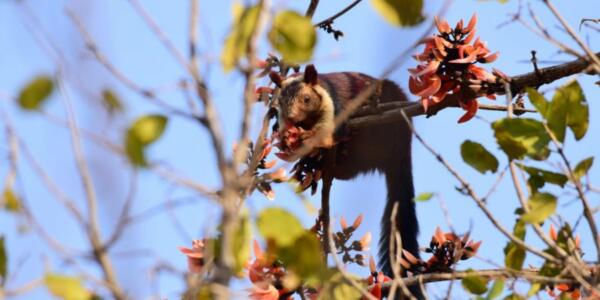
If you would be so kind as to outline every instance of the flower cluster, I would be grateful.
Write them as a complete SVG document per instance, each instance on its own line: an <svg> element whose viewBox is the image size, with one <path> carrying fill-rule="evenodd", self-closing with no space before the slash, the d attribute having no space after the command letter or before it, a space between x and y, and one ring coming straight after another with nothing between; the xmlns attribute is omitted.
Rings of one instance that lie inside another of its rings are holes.
<svg viewBox="0 0 600 300"><path fill-rule="evenodd" d="M577 300L581 298L581 293L579 288L580 287L567 284L558 284L552 288L548 287L547 288L548 295L556 299L566 299Z"/></svg>
<svg viewBox="0 0 600 300"><path fill-rule="evenodd" d="M253 285L249 290L249 298L257 300L262 300L291 299L291 295L292 293L283 286L283 279L286 275L286 271L282 264L274 257L264 252L260 247L257 241L254 241L254 249L255 259L248 265L248 276Z"/></svg>
<svg viewBox="0 0 600 300"><path fill-rule="evenodd" d="M460 106L467 112L457 121L461 123L470 120L476 113L478 106L476 97L481 95L480 91L484 91L487 84L496 82L497 77L508 78L503 73L494 69L491 73L480 67L476 66L476 63L491 63L497 59L499 52L491 53L485 42L475 38L475 27L478 17L474 15L465 27L461 19L452 29L447 21L434 18L439 33L424 40L425 48L423 52L413 56L420 64L415 68L409 69L411 75L409 79L409 90L415 95L421 97L421 103L426 111L431 106L440 103L450 94L459 93L461 89L468 88L475 92L477 96L464 98L459 101ZM494 100L494 94L485 95Z"/></svg>
<svg viewBox="0 0 600 300"><path fill-rule="evenodd" d="M550 238L555 242L557 246L569 254L575 257L581 257L583 254L580 247L580 238L578 234L574 236L570 226L566 224L557 231L552 223L550 226L549 233ZM569 299L576 300L581 298L581 290L579 284L570 284L563 283L559 284L549 284L546 286L546 290L549 295L557 299ZM562 266L547 261L542 267L540 271L541 275L552 277L555 276L559 276L562 270ZM553 253L554 249L548 247L547 252ZM588 271L593 273L593 269Z"/></svg>
<svg viewBox="0 0 600 300"><path fill-rule="evenodd" d="M352 252L362 252L369 251L369 246L372 239L372 235L369 231L358 240L352 240L352 236L361 224L364 216L361 214L354 220L353 224L349 226L343 216L341 217L340 222L341 230L334 233L333 236L333 240L337 254L341 254L343 263L355 263L361 266L365 266L364 255L360 253L354 254ZM322 239L322 234L318 231L318 236Z"/></svg>
<svg viewBox="0 0 600 300"><path fill-rule="evenodd" d="M259 157L259 162L253 174L256 181L256 188L270 200L272 200L276 197L271 185L273 183L278 183L288 181L287 173L284 168L279 168L274 171L270 171L262 173L259 170L271 170L276 164L276 160L267 161L266 159L272 150L271 139L266 138L263 143L264 147ZM252 160L254 156L254 147L252 143L250 143L247 150L246 163L249 167L252 163Z"/></svg>
<svg viewBox="0 0 600 300"><path fill-rule="evenodd" d="M474 256L477 252L482 242L475 242L469 239L469 235L464 235L462 238L451 232L445 233L438 227L437 227L431 241L429 247L424 251L433 255L426 261L421 260L405 250L403 250L403 256L399 261L405 269L413 273L452 272L452 266L461 260L465 260Z"/></svg>

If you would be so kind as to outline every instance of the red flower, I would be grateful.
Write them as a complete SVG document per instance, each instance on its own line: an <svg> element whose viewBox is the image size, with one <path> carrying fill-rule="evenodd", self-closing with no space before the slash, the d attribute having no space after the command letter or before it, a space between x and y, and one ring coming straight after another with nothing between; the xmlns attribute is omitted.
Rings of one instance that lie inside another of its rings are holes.
<svg viewBox="0 0 600 300"><path fill-rule="evenodd" d="M203 254L205 246L204 242L201 240L192 240L192 249L180 246L178 247L181 252L187 256L188 260L188 268L189 272L194 273L200 273L204 264L204 256Z"/></svg>
<svg viewBox="0 0 600 300"><path fill-rule="evenodd" d="M462 87L468 87L482 96L487 96L481 85L495 82L497 76L508 81L508 77L500 72L489 72L475 65L477 63L490 63L498 59L498 53L491 53L485 42L478 38L472 43L475 36L475 27L478 17L474 14L466 27L461 19L453 30L445 20L434 19L439 33L422 41L425 47L422 53L413 56L420 64L415 68L409 70L411 75L409 79L409 91L420 98L425 111L432 105L442 102L447 95L459 92ZM477 100L473 98L462 98L459 103L462 108L467 111L459 120L459 124L470 120L476 113L478 105ZM488 95L491 100L493 95Z"/></svg>
<svg viewBox="0 0 600 300"><path fill-rule="evenodd" d="M384 283L392 281L392 279L381 272L377 272L375 264L373 257L371 257L369 262L371 274L366 280L368 285L367 289L374 297L378 299L382 299L382 288ZM367 299L365 296L361 299Z"/></svg>

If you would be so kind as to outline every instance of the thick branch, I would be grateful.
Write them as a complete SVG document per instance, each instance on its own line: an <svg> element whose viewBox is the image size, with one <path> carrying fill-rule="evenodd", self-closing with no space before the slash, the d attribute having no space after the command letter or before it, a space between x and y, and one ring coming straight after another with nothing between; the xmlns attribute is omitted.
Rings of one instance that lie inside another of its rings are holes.
<svg viewBox="0 0 600 300"><path fill-rule="evenodd" d="M347 123L348 128L358 128L380 124L402 121L402 109L409 117L423 115L431 116L444 109L450 107L459 107L459 101L464 98L477 96L474 90L464 89L460 93L447 96L444 101L439 104L432 107L426 112L420 102L396 102L381 104L375 107L369 107L358 110ZM583 72L590 66L590 62L584 59L579 59L559 65L539 69L538 72L530 72L512 77L510 83L511 94L515 95L523 92L526 87L538 87L545 84L551 83L562 78ZM490 94L504 94L506 91L503 83L499 82L490 85L484 92ZM498 106L491 106L480 104L480 109L493 110L506 110L506 107ZM512 107L515 114L534 111L517 107Z"/></svg>

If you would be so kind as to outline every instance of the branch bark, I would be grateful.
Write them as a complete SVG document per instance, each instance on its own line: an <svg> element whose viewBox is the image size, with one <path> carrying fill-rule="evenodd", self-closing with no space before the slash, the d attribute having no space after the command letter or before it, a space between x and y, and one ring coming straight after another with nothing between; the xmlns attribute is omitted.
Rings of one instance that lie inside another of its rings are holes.
<svg viewBox="0 0 600 300"><path fill-rule="evenodd" d="M459 107L459 102L462 98L478 96L475 91L468 89L464 89L461 92L447 96L445 100L437 105L430 107L426 112L420 102L400 102L381 104L375 107L362 108L356 111L348 121L346 125L350 128L353 129L380 124L403 121L402 110L410 117L423 115L430 116L437 114L440 111L449 107ZM578 59L562 64L539 69L538 72L531 72L511 77L510 84L510 90L513 95L523 93L526 87L532 87L537 88L542 85L554 82L559 79L583 72L590 66L590 62L585 59ZM505 94L505 86L501 81L488 86L484 93L489 94ZM479 104L480 109L495 110L506 110L508 107L498 106L490 106ZM512 107L514 114L534 111L517 107ZM599 51L596 55L600 55Z"/></svg>

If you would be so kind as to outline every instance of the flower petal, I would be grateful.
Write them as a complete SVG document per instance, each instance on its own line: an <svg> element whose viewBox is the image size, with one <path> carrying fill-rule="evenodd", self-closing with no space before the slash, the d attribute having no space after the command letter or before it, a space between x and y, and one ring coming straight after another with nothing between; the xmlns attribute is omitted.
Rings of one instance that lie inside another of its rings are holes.
<svg viewBox="0 0 600 300"><path fill-rule="evenodd" d="M451 29L447 21L445 20L441 20L441 22L437 16L435 16L434 19L435 24L437 28L440 33L450 33L451 31Z"/></svg>
<svg viewBox="0 0 600 300"><path fill-rule="evenodd" d="M441 62L436 60L435 60L433 61L432 61L424 68L418 72L413 76L417 77L424 76L435 73L438 69Z"/></svg>
<svg viewBox="0 0 600 300"><path fill-rule="evenodd" d="M469 44L473 39L475 37L476 31L474 28L466 37L463 41L464 44Z"/></svg>
<svg viewBox="0 0 600 300"><path fill-rule="evenodd" d="M441 85L441 79L437 74L433 74L429 76L424 76L421 81L418 80L412 77L409 78L409 90L415 95L421 97L428 97L436 93L440 89Z"/></svg>
<svg viewBox="0 0 600 300"><path fill-rule="evenodd" d="M478 18L476 13L474 13L471 18L467 26L467 27L464 28L462 32L465 33L467 33L473 31L476 25L477 21Z"/></svg>
<svg viewBox="0 0 600 300"><path fill-rule="evenodd" d="M461 106L466 112L464 115L459 118L458 123L462 123L466 122L470 120L475 116L478 109L478 103L476 99L467 99L469 100L459 102Z"/></svg>
<svg viewBox="0 0 600 300"><path fill-rule="evenodd" d="M485 56L484 57L479 59L480 62L485 63L489 63L493 62L498 58L499 54L499 52L496 52L492 54L489 54Z"/></svg>

